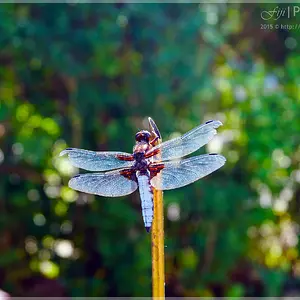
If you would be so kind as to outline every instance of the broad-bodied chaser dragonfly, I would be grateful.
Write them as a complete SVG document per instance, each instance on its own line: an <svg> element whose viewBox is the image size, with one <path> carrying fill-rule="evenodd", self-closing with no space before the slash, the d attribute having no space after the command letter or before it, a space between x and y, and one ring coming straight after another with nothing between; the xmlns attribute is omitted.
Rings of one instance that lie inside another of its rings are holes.
<svg viewBox="0 0 300 300"><path fill-rule="evenodd" d="M127 195L132 193L139 188L143 218L146 230L149 232L152 224L153 216L153 188L160 190L168 190L182 187L194 182L218 169L224 165L226 160L222 155L216 154L205 154L184 159L180 159L192 153L209 142L217 132L216 129L223 124L219 121L211 120L193 129L181 136L159 144L156 142L161 138L158 130L153 120L149 118L150 127L153 129L151 133L145 130L139 131L135 136L136 143L133 149L133 154L122 152L97 152L74 148L68 148L62 151L60 155L68 154L71 164L76 167L91 171L98 171L101 173L94 173L80 174L73 177L69 182L69 187L75 190L96 195L110 197L115 197Z"/></svg>

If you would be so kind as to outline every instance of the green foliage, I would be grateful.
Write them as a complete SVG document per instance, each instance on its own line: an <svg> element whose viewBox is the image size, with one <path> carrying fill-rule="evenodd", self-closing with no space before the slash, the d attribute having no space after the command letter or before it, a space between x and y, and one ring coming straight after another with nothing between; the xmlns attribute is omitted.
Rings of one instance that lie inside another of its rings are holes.
<svg viewBox="0 0 300 300"><path fill-rule="evenodd" d="M151 116L159 127L164 141L179 133L183 133L209 119L220 119L224 124L216 137L202 152L221 152L228 160L223 168L193 185L164 193L166 246L166 290L168 296L275 296L282 295L284 283L290 280L289 270L293 270L295 278L299 275L297 230L300 220L298 215L300 142L299 97L300 64L297 41L297 31L261 30L260 11L274 7L255 4L151 4L3 4L0 8L0 201L0 266L1 270L0 285L13 295L35 295L31 284L23 286L24 279L33 278L35 274L58 280L69 296L151 296L151 242L143 227L138 193L122 198L110 199L77 193L66 186L70 177L78 172L65 158L58 158L59 152L68 146L93 150L132 151L135 133L146 126L146 117ZM59 290L52 288L54 296L59 296ZM46 296L45 288L39 295Z"/></svg>

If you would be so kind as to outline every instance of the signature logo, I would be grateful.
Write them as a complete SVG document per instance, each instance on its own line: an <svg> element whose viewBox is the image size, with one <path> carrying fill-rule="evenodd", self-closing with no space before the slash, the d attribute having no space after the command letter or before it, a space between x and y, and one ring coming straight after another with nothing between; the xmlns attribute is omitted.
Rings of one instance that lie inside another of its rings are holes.
<svg viewBox="0 0 300 300"><path fill-rule="evenodd" d="M272 10L269 11L265 10L261 12L261 18L264 20L272 20L270 19L278 20L280 18L285 16L289 18L289 16L290 12L289 7L285 8L281 8L278 6Z"/></svg>
<svg viewBox="0 0 300 300"><path fill-rule="evenodd" d="M296 17L296 16L300 11L300 6L294 5L296 6L289 6L282 8L278 6L276 7L272 10L265 10L261 12L261 18L266 21L271 20L277 20L283 17L286 18Z"/></svg>

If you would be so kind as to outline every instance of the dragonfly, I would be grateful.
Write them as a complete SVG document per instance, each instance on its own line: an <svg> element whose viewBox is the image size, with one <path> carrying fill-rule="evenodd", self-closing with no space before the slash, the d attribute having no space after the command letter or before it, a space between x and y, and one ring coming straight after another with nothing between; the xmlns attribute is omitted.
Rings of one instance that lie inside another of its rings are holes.
<svg viewBox="0 0 300 300"><path fill-rule="evenodd" d="M136 133L135 138L136 143L133 148L133 153L119 152L99 152L75 148L67 148L60 153L60 156L67 154L70 162L73 166L90 171L95 171L95 173L88 173L75 175L68 183L69 187L77 191L107 197L118 197L128 195L139 189L143 220L147 233L151 230L153 218L153 189L162 190L169 190L179 188L190 184L208 175L222 167L226 161L225 157L217 153L206 154L184 158L208 143L217 133L216 129L223 124L217 120L210 120L196 127L179 137L160 143L161 139L160 133L156 125L152 119L148 117L151 133L146 130L142 130Z"/></svg>

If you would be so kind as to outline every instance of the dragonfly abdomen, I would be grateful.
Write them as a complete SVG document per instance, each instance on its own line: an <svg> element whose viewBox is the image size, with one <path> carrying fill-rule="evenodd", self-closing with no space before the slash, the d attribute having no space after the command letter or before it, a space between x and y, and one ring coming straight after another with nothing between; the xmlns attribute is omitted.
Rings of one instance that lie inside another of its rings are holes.
<svg viewBox="0 0 300 300"><path fill-rule="evenodd" d="M139 191L141 200L142 214L146 230L149 232L152 224L153 216L153 195L152 188L150 184L150 175L149 171L143 172L138 171L136 174L138 182L139 187Z"/></svg>

